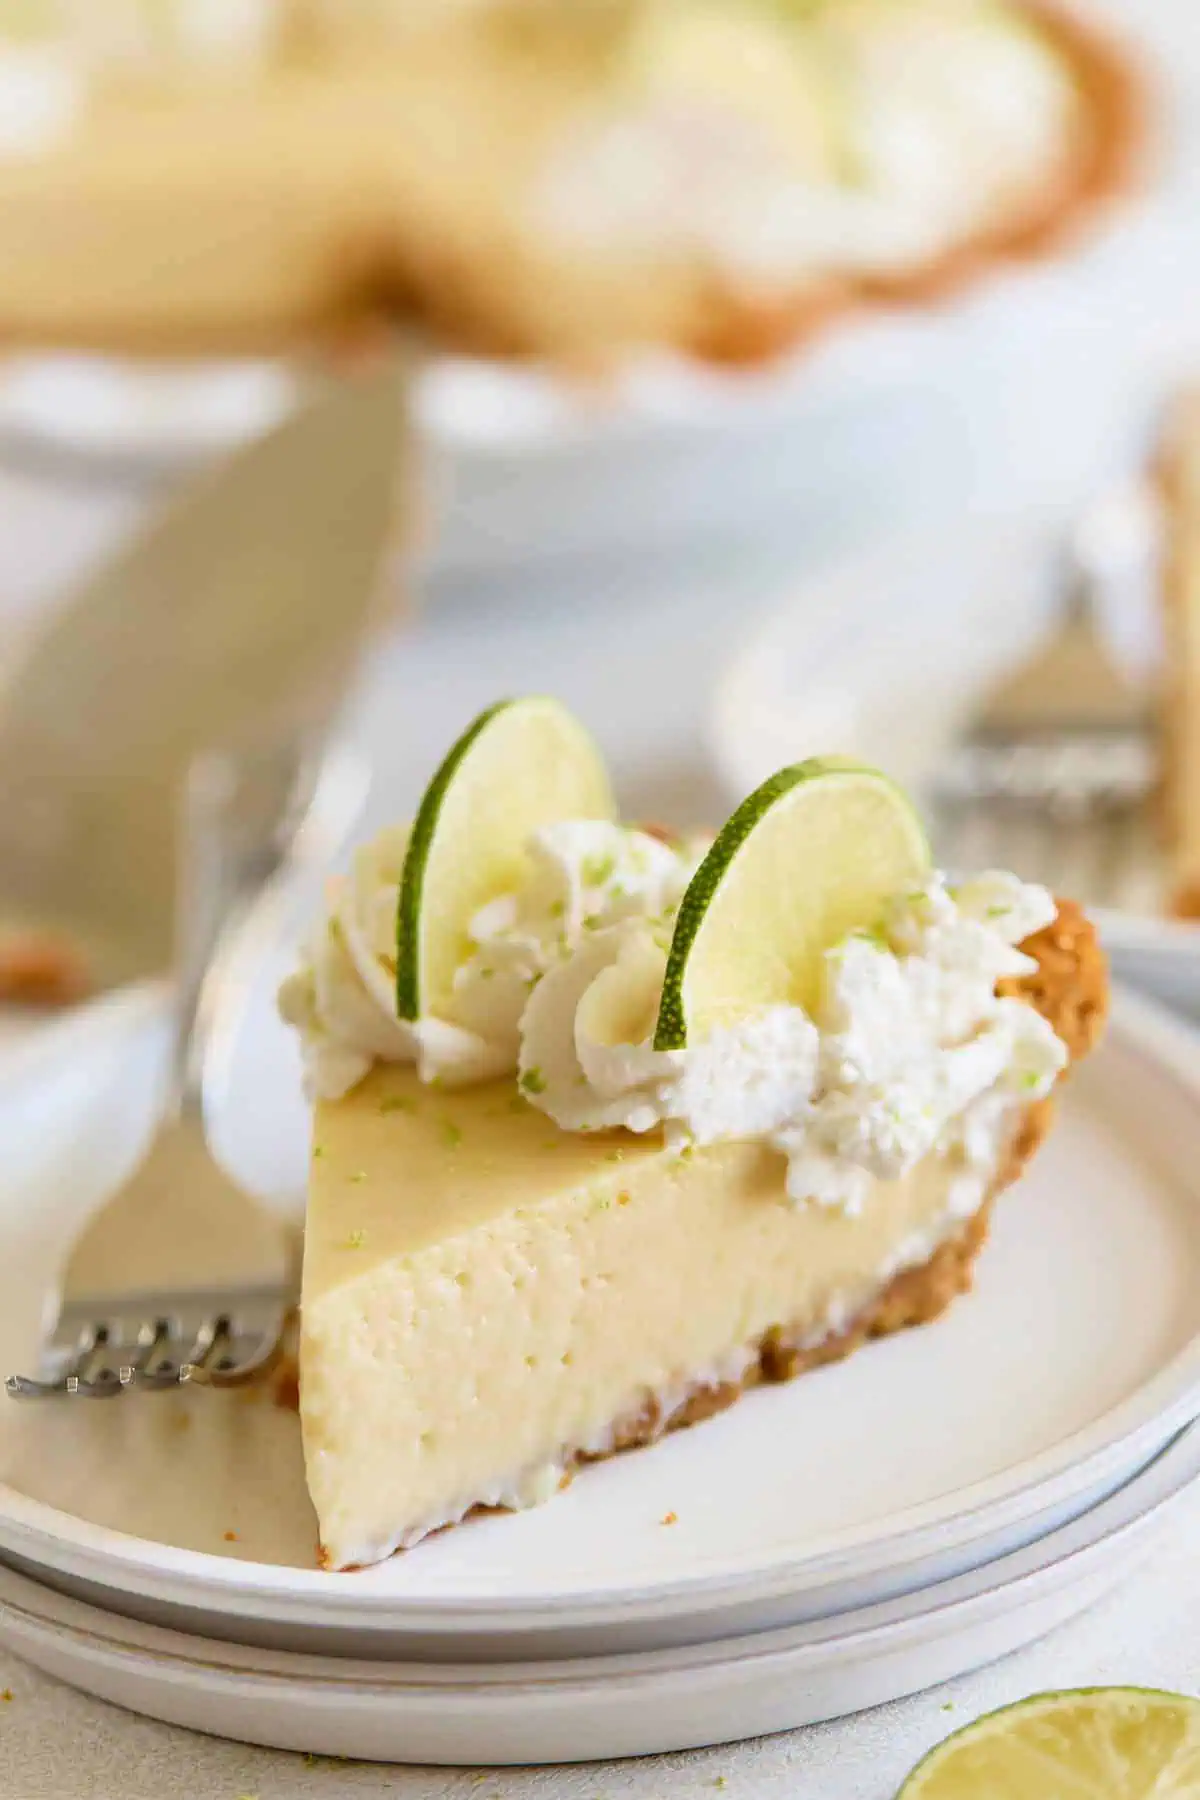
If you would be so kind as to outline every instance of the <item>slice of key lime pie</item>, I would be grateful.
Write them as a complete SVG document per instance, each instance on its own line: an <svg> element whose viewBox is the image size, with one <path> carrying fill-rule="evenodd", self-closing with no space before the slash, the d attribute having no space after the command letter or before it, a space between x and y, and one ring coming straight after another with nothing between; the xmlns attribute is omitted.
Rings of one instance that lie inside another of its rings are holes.
<svg viewBox="0 0 1200 1800"><path fill-rule="evenodd" d="M522 1507L550 1497L576 1466L709 1416L756 1382L781 1380L893 1330L935 1317L968 1284L994 1194L1015 1176L1046 1130L1052 1086L1094 1039L1105 1011L1105 969L1091 929L1076 908L998 872L950 884L935 870L913 806L883 774L838 757L804 762L768 780L708 843L675 839L617 823L604 768L583 729L552 700L526 698L491 709L458 742L429 788L412 827L386 832L360 852L280 1001L298 1031L316 1107L302 1297L300 1403L308 1478L329 1568L372 1563L481 1507Z"/></svg>

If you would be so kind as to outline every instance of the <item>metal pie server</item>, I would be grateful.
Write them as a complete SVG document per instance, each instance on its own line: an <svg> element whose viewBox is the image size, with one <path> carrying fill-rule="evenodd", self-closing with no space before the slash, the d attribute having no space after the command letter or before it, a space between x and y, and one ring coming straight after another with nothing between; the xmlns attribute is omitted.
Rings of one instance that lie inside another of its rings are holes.
<svg viewBox="0 0 1200 1800"><path fill-rule="evenodd" d="M189 490L55 610L49 623L0 652L0 992L20 992L22 967L32 965L31 996L36 994L40 958L53 960L55 944L78 950L92 992L168 969L172 960L178 799L194 757L215 747L253 748L258 790L241 810L242 851L264 857L264 876L297 808L303 811L372 624L382 613L386 565L406 526L402 502L408 467L404 365L400 360L338 384Z"/></svg>

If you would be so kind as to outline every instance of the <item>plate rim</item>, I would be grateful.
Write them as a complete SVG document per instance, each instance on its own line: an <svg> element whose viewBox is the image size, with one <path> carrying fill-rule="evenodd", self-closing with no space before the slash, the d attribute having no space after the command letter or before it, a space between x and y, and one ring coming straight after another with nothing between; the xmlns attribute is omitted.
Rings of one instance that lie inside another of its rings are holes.
<svg viewBox="0 0 1200 1800"><path fill-rule="evenodd" d="M549 1622L579 1627L632 1617L659 1620L715 1610L765 1597L810 1593L837 1581L864 1579L906 1566L935 1550L967 1546L981 1535L1080 1492L1143 1455L1148 1458L1175 1431L1200 1414L1200 1331L1136 1390L1082 1429L1012 1468L898 1513L884 1533L860 1526L798 1558L743 1558L735 1567L618 1588L544 1591L539 1595L457 1597L446 1602L355 1590L349 1581L315 1570L240 1561L169 1545L89 1523L0 1483L0 1549L43 1567L136 1597L284 1623L428 1633L532 1628ZM1111 1030L1156 1067L1160 1077L1200 1098L1200 1061L1196 1034L1154 1001L1116 988ZM152 1018L161 998L144 986L85 1007L77 1018L54 1026L17 1054L0 1075L0 1104L10 1084L35 1077L45 1057L60 1057L73 1034L125 1027Z"/></svg>
<svg viewBox="0 0 1200 1800"><path fill-rule="evenodd" d="M0 1560L0 1624L10 1603L5 1588L28 1589L53 1613L82 1616L83 1631L91 1618L103 1622L105 1646L119 1654L171 1655L171 1642L207 1649L209 1658L176 1650L173 1658L179 1665L213 1670L230 1678L280 1682L335 1670L343 1686L418 1686L422 1692L510 1690L518 1694L548 1683L558 1690L632 1681L642 1676L758 1661L801 1651L843 1656L912 1630L957 1609L988 1606L1001 1598L1020 1605L1031 1583L1078 1569L1079 1561L1116 1548L1129 1533L1149 1525L1200 1482L1200 1422L1177 1431L1150 1462L1104 1499L1030 1544L918 1590L858 1607L844 1613L651 1649L523 1660L451 1663L364 1658L216 1640L194 1631L128 1617L50 1586ZM59 1624L33 1612L38 1623Z"/></svg>

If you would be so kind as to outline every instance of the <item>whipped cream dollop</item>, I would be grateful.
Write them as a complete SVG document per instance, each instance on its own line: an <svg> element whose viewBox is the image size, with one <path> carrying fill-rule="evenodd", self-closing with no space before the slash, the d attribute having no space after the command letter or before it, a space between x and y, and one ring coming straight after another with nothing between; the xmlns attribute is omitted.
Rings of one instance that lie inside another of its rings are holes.
<svg viewBox="0 0 1200 1800"><path fill-rule="evenodd" d="M568 1130L665 1128L668 1142L703 1145L726 1139L765 1139L788 1159L788 1196L857 1210L875 1178L899 1178L931 1151L957 1150L970 1167L993 1167L1010 1121L1021 1105L1048 1092L1067 1059L1066 1048L1043 1018L1023 1000L997 996L998 982L1031 973L1037 965L1015 946L1055 918L1056 906L1047 891L996 871L952 887L939 874L918 891L896 898L873 930L854 933L825 954L821 997L813 1013L786 1004L753 1011L686 1050L655 1051L652 1038L667 956L660 937L635 920L599 932L574 958L549 972L527 1004L522 1022L519 1080L528 1098Z"/></svg>
<svg viewBox="0 0 1200 1800"><path fill-rule="evenodd" d="M582 954L590 940L632 920L669 940L675 912L707 841L665 841L647 832L599 820L557 822L536 832L528 845L527 877L519 892L502 895L479 911L467 930L474 950L457 972L452 999L444 1015L404 1021L396 1013L396 900L409 836L408 827L390 827L357 852L350 873L329 884L325 918L304 948L299 968L279 991L280 1012L301 1034L307 1093L314 1098L337 1098L353 1088L376 1062L414 1063L422 1079L453 1087L492 1078L517 1069L526 1002L548 971Z"/></svg>
<svg viewBox="0 0 1200 1800"><path fill-rule="evenodd" d="M329 1099L345 1094L378 1061L415 1063L422 1078L456 1086L514 1072L524 1097L566 1131L657 1130L677 1149L727 1140L764 1140L786 1159L789 1198L857 1211L876 1179L900 1179L930 1152L954 1153L968 1173L991 1174L1021 1107L1047 1093L1067 1060L1066 1047L1034 1007L996 992L999 983L1033 973L1037 964L1017 947L1057 915L1048 891L995 871L953 885L938 873L919 889L895 898L872 928L853 933L824 954L819 998L812 1010L785 1003L754 1009L685 1049L657 1050L654 1038L674 916L703 848L598 821L567 821L534 834L525 884L482 908L470 925L471 953L458 970L446 1016L403 1022L395 1013L394 914L408 831L386 831L359 852L350 875L331 884L327 916L280 994L280 1011L300 1031L309 1093Z"/></svg>
<svg viewBox="0 0 1200 1800"><path fill-rule="evenodd" d="M713 11L675 25L680 43L655 46L650 65L608 109L565 133L533 196L534 215L543 227L594 252L646 256L682 254L712 261L730 278L766 285L834 272L893 273L937 256L1039 190L1064 163L1078 130L1079 98L1069 67L1034 26L976 0L844 4L817 14L807 32L772 30L766 20L742 20L743 44L736 42L737 16L715 33ZM707 16L710 42L687 47ZM780 93L790 96L790 123L781 126Z"/></svg>

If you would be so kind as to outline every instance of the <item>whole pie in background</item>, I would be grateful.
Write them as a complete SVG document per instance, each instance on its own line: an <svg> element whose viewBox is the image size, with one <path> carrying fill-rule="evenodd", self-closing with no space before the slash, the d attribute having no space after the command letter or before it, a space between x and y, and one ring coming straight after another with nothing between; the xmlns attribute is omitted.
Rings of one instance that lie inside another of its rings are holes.
<svg viewBox="0 0 1200 1800"><path fill-rule="evenodd" d="M445 343L488 354L586 359L632 343L657 343L713 361L750 362L787 347L864 301L925 298L1010 256L1041 253L1129 180L1140 140L1141 81L1123 51L1083 20L1041 0L516 0L432 7L379 0L0 0L0 340L159 352L282 349L393 315L421 320Z"/></svg>

